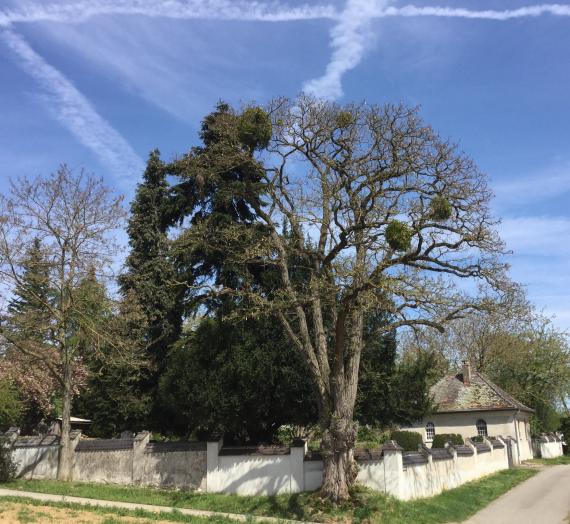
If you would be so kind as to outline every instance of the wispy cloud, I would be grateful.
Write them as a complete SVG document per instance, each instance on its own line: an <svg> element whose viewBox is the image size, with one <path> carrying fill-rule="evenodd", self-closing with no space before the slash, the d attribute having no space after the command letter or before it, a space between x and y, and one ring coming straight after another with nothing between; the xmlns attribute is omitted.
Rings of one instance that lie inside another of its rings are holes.
<svg viewBox="0 0 570 524"><path fill-rule="evenodd" d="M515 255L553 257L553 253L566 259L570 254L570 244L564 240L570 238L570 219L565 217L535 216L505 218L500 225L500 233L508 248L512 250Z"/></svg>
<svg viewBox="0 0 570 524"><path fill-rule="evenodd" d="M373 20L390 17L439 17L481 19L501 21L526 17L535 17L543 15L570 16L570 6L559 4L541 4L506 10L478 10L462 8L435 6L418 7L411 5L398 7L389 5L391 0L347 0L343 10L329 4L309 4L292 6L282 2L265 2L241 0L171 0L164 2L153 0L93 0L70 3L59 2L39 4L30 2L20 4L17 8L0 10L0 25L8 26L15 23L50 21L72 23L79 23L95 16L116 14L183 19L240 20L271 22L286 22L303 20L330 19L336 22L331 31L332 54L323 76L304 83L305 90L318 96L333 99L342 97L342 79L345 73L357 66L374 43Z"/></svg>
<svg viewBox="0 0 570 524"><path fill-rule="evenodd" d="M84 145L97 155L113 174L126 182L134 176L139 176L143 168L144 164L124 138L104 119L100 116L91 104L65 76L47 62L18 34L9 28L2 28L0 32L0 39L8 48L21 68L38 82L48 100L47 107L51 109L55 117Z"/></svg>
<svg viewBox="0 0 570 524"><path fill-rule="evenodd" d="M513 206L519 207L525 204L532 203L536 203L559 197L570 192L570 162L566 161L557 163L540 171L521 176L517 174L504 181L494 182L493 187L497 204L504 209Z"/></svg>

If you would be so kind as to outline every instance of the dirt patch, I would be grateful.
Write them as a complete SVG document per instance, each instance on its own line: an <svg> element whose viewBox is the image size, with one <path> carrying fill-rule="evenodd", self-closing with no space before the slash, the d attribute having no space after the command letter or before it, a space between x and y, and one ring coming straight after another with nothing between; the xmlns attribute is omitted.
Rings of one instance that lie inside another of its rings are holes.
<svg viewBox="0 0 570 524"><path fill-rule="evenodd" d="M150 520L143 518L128 517L111 514L99 514L89 511L48 506L34 505L27 505L22 503L0 502L0 521L4 524L24 524L33 523L42 524L46 523L69 524L113 524L117 523L146 524L150 524ZM153 520L151 524L172 524L167 521L162 521Z"/></svg>

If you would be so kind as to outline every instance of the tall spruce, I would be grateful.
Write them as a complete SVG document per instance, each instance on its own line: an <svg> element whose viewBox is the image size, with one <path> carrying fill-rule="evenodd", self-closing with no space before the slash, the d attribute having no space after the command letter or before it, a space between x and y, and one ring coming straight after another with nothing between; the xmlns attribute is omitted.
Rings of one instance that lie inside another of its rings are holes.
<svg viewBox="0 0 570 524"><path fill-rule="evenodd" d="M6 321L15 336L28 339L37 339L40 343L47 338L50 327L50 318L48 306L53 300L53 292L50 288L49 279L49 266L39 238L35 238L26 254L22 264L23 271L21 281L15 286L14 295L8 306Z"/></svg>
<svg viewBox="0 0 570 524"><path fill-rule="evenodd" d="M54 293L50 286L49 271L49 263L39 238L34 238L22 261L22 277L14 289L13 296L8 305L3 321L3 325L13 339L27 342L39 348L51 338L52 325L49 308L54 299ZM49 419L54 413L54 396L56 389L56 383L46 371L30 365L30 358L9 348L0 366L0 373L6 380L14 385L19 397L22 399L20 424L25 432L36 428L40 421Z"/></svg>
<svg viewBox="0 0 570 524"><path fill-rule="evenodd" d="M131 250L126 260L126 270L119 280L123 295L133 297L140 305L147 319L146 345L151 366L151 370L145 384L146 393L153 393L166 363L166 357L169 347L178 339L181 329L182 318L181 297L183 289L177 284L176 273L170 254L169 243L164 215L169 189L166 166L161 160L159 151L155 150L150 153L142 183L138 185L135 197L131 205L131 214L128 226L129 243Z"/></svg>

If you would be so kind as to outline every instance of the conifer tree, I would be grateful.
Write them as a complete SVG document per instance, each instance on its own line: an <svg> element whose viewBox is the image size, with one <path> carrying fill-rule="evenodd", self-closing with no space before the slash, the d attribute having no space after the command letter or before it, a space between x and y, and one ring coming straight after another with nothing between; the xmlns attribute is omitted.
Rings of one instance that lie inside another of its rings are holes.
<svg viewBox="0 0 570 524"><path fill-rule="evenodd" d="M13 339L24 341L39 348L49 339L52 328L50 317L49 306L54 300L54 293L50 287L49 266L40 238L35 237L24 255L22 262L22 277L14 289L13 296L8 305L3 324ZM57 386L53 378L45 368L31 365L30 357L13 350L9 347L0 365L0 373L6 381L14 385L22 402L21 423L25 432L36 427L39 422L52 416L54 407L53 401Z"/></svg>
<svg viewBox="0 0 570 524"><path fill-rule="evenodd" d="M126 270L119 280L124 297L130 295L139 303L147 319L146 347L152 366L146 385L148 391L154 390L165 365L166 355L171 344L179 338L182 318L181 307L181 297L182 287L176 283L176 274L170 254L165 215L165 207L168 199L169 187L166 179L167 171L165 164L161 161L159 150L154 150L150 154L142 182L138 186L134 200L131 205L131 214L128 226L129 243L131 250L126 260Z"/></svg>

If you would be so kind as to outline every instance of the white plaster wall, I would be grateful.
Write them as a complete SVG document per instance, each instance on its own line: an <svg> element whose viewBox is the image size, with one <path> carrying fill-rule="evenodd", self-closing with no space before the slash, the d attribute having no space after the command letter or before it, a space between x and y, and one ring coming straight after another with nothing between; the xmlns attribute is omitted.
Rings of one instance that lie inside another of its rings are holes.
<svg viewBox="0 0 570 524"><path fill-rule="evenodd" d="M217 468L208 472L207 485L208 492L234 493L241 495L270 495L290 492L291 476L291 470L289 460L289 455L238 455L234 456L219 456Z"/></svg>
<svg viewBox="0 0 570 524"><path fill-rule="evenodd" d="M29 479L55 479L57 476L57 470L59 451L59 445L54 445L50 446L18 447L12 448L12 456L17 465L17 476Z"/></svg>
<svg viewBox="0 0 570 524"><path fill-rule="evenodd" d="M320 460L312 460L308 461L304 461L303 465L304 473L304 487L306 491L313 491L319 489L322 484L323 472L323 462Z"/></svg>
<svg viewBox="0 0 570 524"><path fill-rule="evenodd" d="M508 469L508 460L506 448L493 450L493 453L489 452L471 456L459 455L456 459L440 460L435 460L430 463L408 465L403 468L400 494L399 498L406 500L428 497L436 495L446 490L455 488L463 484L504 469Z"/></svg>
<svg viewBox="0 0 570 524"><path fill-rule="evenodd" d="M533 458L532 443L530 435L529 414L525 412L505 411L489 411L485 412L447 413L437 413L405 429L420 433L425 443L426 441L425 424L430 421L434 423L436 434L451 433L460 434L464 439L473 437L477 434L476 423L479 418L486 420L488 436L499 436L510 437L518 441L520 452L520 460L527 460Z"/></svg>
<svg viewBox="0 0 570 524"><path fill-rule="evenodd" d="M541 454L542 458L556 458L562 456L563 454L562 442L550 442L546 443L541 441L540 446Z"/></svg>
<svg viewBox="0 0 570 524"><path fill-rule="evenodd" d="M358 462L359 469L356 481L374 490L381 491L386 491L386 466L384 460L378 460L380 461Z"/></svg>
<svg viewBox="0 0 570 524"><path fill-rule="evenodd" d="M206 479L206 450L201 451L180 451L143 453L140 459L143 461L142 468L142 475L141 484L145 485L162 486L173 486L179 488L205 489Z"/></svg>
<svg viewBox="0 0 570 524"><path fill-rule="evenodd" d="M84 451L75 453L75 458L73 472L73 480L84 482L100 482L105 483L128 484L132 484L133 451L129 449L124 450Z"/></svg>

